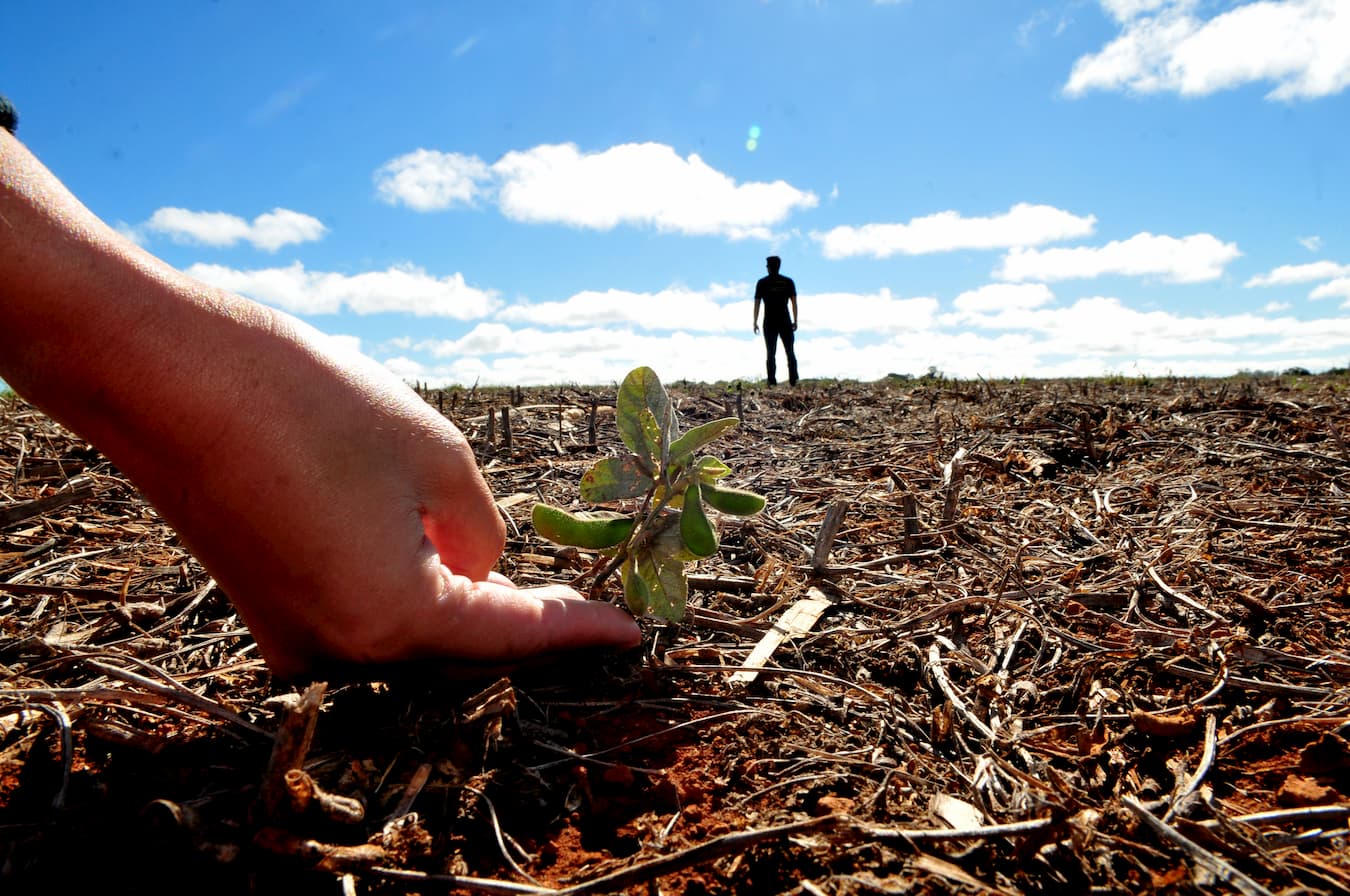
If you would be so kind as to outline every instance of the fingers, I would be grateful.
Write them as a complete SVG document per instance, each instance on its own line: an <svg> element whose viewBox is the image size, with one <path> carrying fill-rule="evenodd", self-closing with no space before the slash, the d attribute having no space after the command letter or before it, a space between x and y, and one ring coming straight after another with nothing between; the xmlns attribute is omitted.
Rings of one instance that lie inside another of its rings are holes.
<svg viewBox="0 0 1350 896"><path fill-rule="evenodd" d="M477 582L486 579L499 558L505 544L506 528L487 485L466 442L459 436L452 445L440 448L430 468L424 472L426 483L420 510L425 534L440 556L442 564L457 573Z"/></svg>
<svg viewBox="0 0 1350 896"><path fill-rule="evenodd" d="M493 575L489 581L474 581L446 570L443 575L443 594L434 611L422 619L423 654L451 657L471 663L515 663L553 654L592 648L625 649L637 646L641 639L640 629L630 613L606 602L585 600L575 590L559 584L523 590L503 583L504 577Z"/></svg>

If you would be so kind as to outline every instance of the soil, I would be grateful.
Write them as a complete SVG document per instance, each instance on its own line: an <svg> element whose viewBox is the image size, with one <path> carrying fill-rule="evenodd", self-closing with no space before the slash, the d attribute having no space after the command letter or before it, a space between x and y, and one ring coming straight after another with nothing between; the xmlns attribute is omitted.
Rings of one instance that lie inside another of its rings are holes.
<svg viewBox="0 0 1350 896"><path fill-rule="evenodd" d="M760 517L720 518L721 552L691 568L690 612L680 624L645 619L643 647L625 655L580 656L492 681L401 680L300 685L272 679L227 599L128 481L95 450L16 398L0 402L0 881L6 894L86 887L104 893L164 892L801 894L1350 892L1350 499L1350 379L1292 375L1199 380L803 382L798 388L667 383L685 426L737 414L743 422L709 448L732 467L730 482L768 496ZM596 459L619 452L612 387L424 391L471 438L512 531L500 569L521 584L593 583L596 556L543 541L528 523L534 500L577 508L577 481ZM736 676L758 642L800 601L818 601L820 619L787 637L753 673ZM620 599L613 581L599 599Z"/></svg>

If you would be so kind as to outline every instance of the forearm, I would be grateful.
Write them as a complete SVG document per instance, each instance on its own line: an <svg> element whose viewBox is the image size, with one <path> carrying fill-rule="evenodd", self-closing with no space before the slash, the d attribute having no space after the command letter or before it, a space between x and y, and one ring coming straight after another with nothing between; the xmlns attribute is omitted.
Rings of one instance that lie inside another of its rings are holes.
<svg viewBox="0 0 1350 896"><path fill-rule="evenodd" d="M146 419L169 413L193 413L192 409L171 406L183 398L173 390L173 382L200 359L202 321L215 319L233 326L208 328L220 339L238 339L237 344L217 350L241 351L241 363L247 356L247 342L266 335L276 320L265 308L197 284L132 245L81 205L29 151L8 134L0 133L0 284L0 376L31 401L97 444L143 428ZM213 392L231 391L239 384L221 381L220 371L205 384ZM198 395L200 403L219 396Z"/></svg>

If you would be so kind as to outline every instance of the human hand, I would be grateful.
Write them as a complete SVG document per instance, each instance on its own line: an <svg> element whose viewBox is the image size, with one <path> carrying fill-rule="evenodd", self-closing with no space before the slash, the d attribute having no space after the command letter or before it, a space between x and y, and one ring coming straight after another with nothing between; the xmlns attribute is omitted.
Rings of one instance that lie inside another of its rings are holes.
<svg viewBox="0 0 1350 896"><path fill-rule="evenodd" d="M792 329L794 333L797 331L797 323L794 321L792 324Z"/></svg>
<svg viewBox="0 0 1350 896"><path fill-rule="evenodd" d="M135 246L87 210L21 143L1 130L0 134L0 375L30 401L98 447L134 483L218 582L248 625L270 667L285 678L337 672L369 677L379 669L413 662L471 671L499 670L577 648L636 646L641 633L630 614L608 603L586 600L564 585L520 590L492 570L504 546L505 526L462 434L387 370L364 356L338 357L332 342L293 318L187 277Z"/></svg>
<svg viewBox="0 0 1350 896"><path fill-rule="evenodd" d="M760 330L758 323L754 323L753 330L754 334L759 334Z"/></svg>
<svg viewBox="0 0 1350 896"><path fill-rule="evenodd" d="M182 501L183 458L160 456L137 466L145 492L212 573L245 619L270 667L282 677L380 674L373 669L419 663L453 675L492 674L563 652L590 647L627 648L639 643L639 628L628 613L608 603L587 600L565 585L520 589L492 569L502 550L506 529L467 443L458 430L385 369L362 358L335 359L306 327L288 321L265 396L241 391L241 407L226 407L216 414L226 429L206 465L190 471L191 492Z"/></svg>

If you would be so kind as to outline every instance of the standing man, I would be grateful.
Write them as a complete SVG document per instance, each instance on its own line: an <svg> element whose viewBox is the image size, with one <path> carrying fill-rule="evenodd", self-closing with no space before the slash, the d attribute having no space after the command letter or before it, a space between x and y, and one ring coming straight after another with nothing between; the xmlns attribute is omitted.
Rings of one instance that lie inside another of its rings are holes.
<svg viewBox="0 0 1350 896"><path fill-rule="evenodd" d="M761 300L764 304L764 337L766 352L767 383L771 386L776 385L776 343L781 338L788 364L789 384L796 385L798 381L798 369L794 349L794 338L798 317L797 294L793 280L780 274L781 259L777 256L770 256L766 259L768 274L757 282L754 300L754 332L759 333L759 316ZM789 316L789 302L792 311Z"/></svg>

